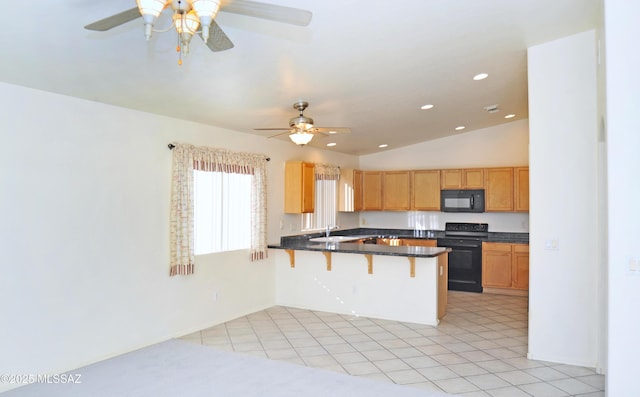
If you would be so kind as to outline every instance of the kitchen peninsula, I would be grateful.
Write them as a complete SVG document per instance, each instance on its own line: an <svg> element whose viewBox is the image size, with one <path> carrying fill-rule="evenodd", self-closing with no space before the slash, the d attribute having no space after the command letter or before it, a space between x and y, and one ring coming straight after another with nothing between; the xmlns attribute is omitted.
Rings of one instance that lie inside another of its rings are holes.
<svg viewBox="0 0 640 397"><path fill-rule="evenodd" d="M376 244L377 235L365 235L337 236L318 242L319 233L311 235L281 237L280 245L270 245L269 248L276 249L276 300L279 305L358 316L417 323L435 326L446 313L448 256L449 248L429 246L411 246Z"/></svg>

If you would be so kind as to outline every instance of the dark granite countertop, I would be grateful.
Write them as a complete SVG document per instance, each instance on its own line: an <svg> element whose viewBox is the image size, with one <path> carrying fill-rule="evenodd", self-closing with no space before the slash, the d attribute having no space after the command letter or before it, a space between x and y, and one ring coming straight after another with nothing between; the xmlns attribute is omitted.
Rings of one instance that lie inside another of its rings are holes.
<svg viewBox="0 0 640 397"><path fill-rule="evenodd" d="M280 244L271 244L268 248L316 251L329 251L333 252L367 254L415 257L433 257L451 250L443 247L393 246L374 244L359 244L347 242L335 243L322 243L309 241L309 239L324 236L321 232L281 237ZM343 230L332 231L331 236L361 236L403 238L434 240L444 236L444 231L434 230L381 229L375 228L355 228ZM488 242L520 243L529 244L529 233L489 232L488 237L481 240Z"/></svg>
<svg viewBox="0 0 640 397"><path fill-rule="evenodd" d="M269 248L282 249L313 251L363 254L410 257L435 257L451 250L450 248L442 247L399 246L393 246L374 244L361 244L345 242L337 243L313 243L315 242L303 241L290 242L286 244L274 245L269 245Z"/></svg>

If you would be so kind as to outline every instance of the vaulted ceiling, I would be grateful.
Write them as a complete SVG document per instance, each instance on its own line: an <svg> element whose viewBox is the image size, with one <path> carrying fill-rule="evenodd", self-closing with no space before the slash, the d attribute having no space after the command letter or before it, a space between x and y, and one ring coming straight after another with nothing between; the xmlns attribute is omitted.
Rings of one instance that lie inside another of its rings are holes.
<svg viewBox="0 0 640 397"><path fill-rule="evenodd" d="M399 0L392 2L364 0L267 0L263 2L308 10L314 15L306 28L223 11L215 19L236 47L222 52L212 52L196 37L191 44L190 53L179 67L175 32L157 33L146 43L141 18L102 33L83 29L86 24L136 6L135 0L22 0L0 14L0 23L5 32L0 38L0 81L226 128L240 132L268 136L274 132L254 131L256 127L288 127L288 120L298 114L291 104L302 99L311 103L304 116L312 117L318 126L349 126L351 133L316 137L309 145L352 154L367 154L527 118L527 87L526 48L596 27L600 15L600 0ZM485 80L474 81L471 77L482 72L489 74ZM169 26L168 18L160 19L155 27ZM498 111L488 112L485 107L497 105ZM431 110L421 110L424 104L434 104Z"/></svg>

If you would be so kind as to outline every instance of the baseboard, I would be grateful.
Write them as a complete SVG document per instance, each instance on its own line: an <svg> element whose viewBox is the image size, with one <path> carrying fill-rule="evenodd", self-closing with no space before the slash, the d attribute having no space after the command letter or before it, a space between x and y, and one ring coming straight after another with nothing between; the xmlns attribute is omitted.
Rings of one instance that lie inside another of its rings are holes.
<svg viewBox="0 0 640 397"><path fill-rule="evenodd" d="M528 297L529 295L529 291L527 290L520 290L501 288L490 288L484 287L483 289L483 293L494 294L517 296Z"/></svg>

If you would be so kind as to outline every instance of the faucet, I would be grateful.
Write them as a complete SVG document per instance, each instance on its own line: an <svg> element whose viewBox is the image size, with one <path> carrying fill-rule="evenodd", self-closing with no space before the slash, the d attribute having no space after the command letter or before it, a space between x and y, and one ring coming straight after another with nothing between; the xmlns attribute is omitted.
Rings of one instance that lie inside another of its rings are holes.
<svg viewBox="0 0 640 397"><path fill-rule="evenodd" d="M333 229L338 229L338 226L336 225L330 226L332 225L327 225L326 228L325 233L325 237L330 237L330 231Z"/></svg>

